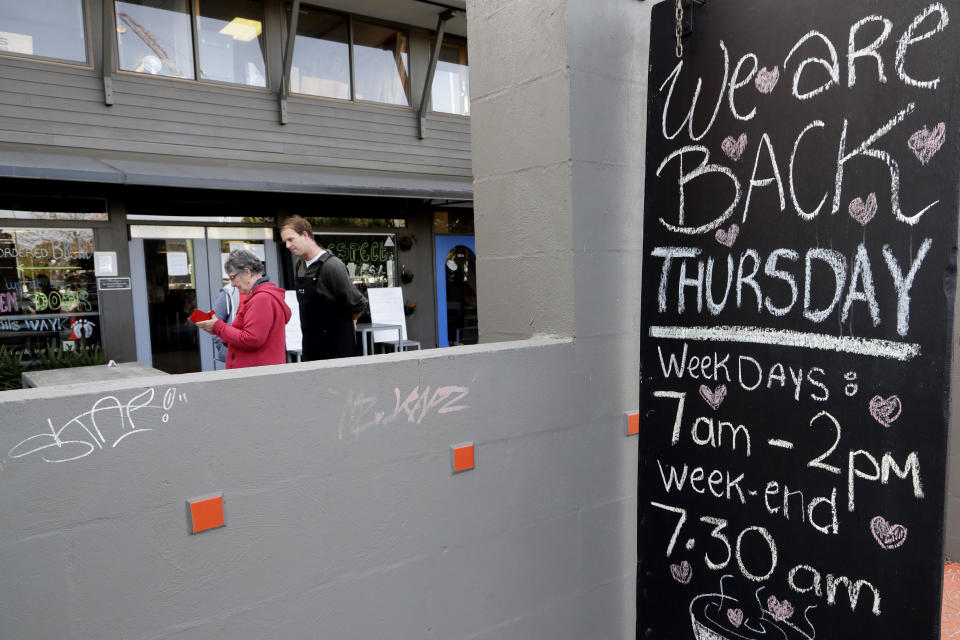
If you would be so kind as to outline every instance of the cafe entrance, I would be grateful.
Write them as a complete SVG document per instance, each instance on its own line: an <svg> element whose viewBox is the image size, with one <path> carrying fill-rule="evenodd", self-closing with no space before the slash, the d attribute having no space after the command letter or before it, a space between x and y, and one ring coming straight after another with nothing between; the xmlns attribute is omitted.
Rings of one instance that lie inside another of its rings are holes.
<svg viewBox="0 0 960 640"><path fill-rule="evenodd" d="M230 251L240 248L254 252L266 263L267 275L276 283L278 276L277 252L272 228L236 227L212 227L177 225L130 225L130 252L137 358L139 362L169 373L183 373L213 370L224 365L215 361L212 337L189 323L188 318L194 309L211 310L220 288L229 282L222 266Z"/></svg>

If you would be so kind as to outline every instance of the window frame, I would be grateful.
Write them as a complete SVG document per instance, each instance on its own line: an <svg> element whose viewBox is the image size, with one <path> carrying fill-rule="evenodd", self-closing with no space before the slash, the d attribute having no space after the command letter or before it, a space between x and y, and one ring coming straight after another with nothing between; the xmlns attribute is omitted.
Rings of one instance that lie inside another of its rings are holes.
<svg viewBox="0 0 960 640"><path fill-rule="evenodd" d="M306 6L316 10L338 15L346 18L348 29L348 48L350 71L350 99L345 99L290 91L291 97L333 101L344 104L353 104L361 106L372 106L395 109L413 112L413 65L411 51L411 34L410 25L401 24L387 20L332 9L312 3L301 3L301 6ZM358 100L356 96L356 72L354 56L354 19L376 26L392 29L404 34L407 39L408 75L410 79L410 85L407 100L408 104L404 105L366 100ZM283 38L283 43L287 41L290 28L287 9L293 8L291 3L284 2L283 18L281 22Z"/></svg>
<svg viewBox="0 0 960 640"><path fill-rule="evenodd" d="M340 103L358 103L355 99L355 82L353 40L353 27L352 14L308 3L301 3L301 7L306 6L314 9L345 18L347 23L347 41L349 68L350 98L341 98L289 91L290 97L317 99L334 101ZM290 28L290 21L288 17L288 9L292 12L292 3L287 0L283 2L283 10L281 24L282 40L282 47L286 46ZM294 44L294 53L297 48ZM383 104L381 103L368 103L372 104ZM291 70L293 61L291 59Z"/></svg>
<svg viewBox="0 0 960 640"><path fill-rule="evenodd" d="M80 0L83 16L82 26L84 30L83 34L84 38L86 61L80 62L58 58L9 52L0 52L0 59L6 59L32 61L47 64L67 66L73 68L79 68L93 70L95 66L93 45L90 0Z"/></svg>
<svg viewBox="0 0 960 640"><path fill-rule="evenodd" d="M469 60L468 45L467 40L459 36L452 36L449 34L444 34L441 44L441 48L444 46L453 46L458 48L464 53L467 60ZM460 114L434 110L432 84L429 93L429 107L428 112L432 115L465 119L470 120L470 114ZM435 35L431 35L429 41L431 52L436 41ZM463 65L467 68L469 74L469 65L468 62Z"/></svg>
<svg viewBox="0 0 960 640"><path fill-rule="evenodd" d="M110 227L112 221L73 220L5 219L0 221L0 229L41 232L54 231L88 231L92 234L93 250L97 252L97 244L101 234L100 230ZM104 342L104 338L101 321L103 316L102 299L97 283L97 277L94 272L93 279L93 285L97 294L97 311L65 313L62 309L48 313L38 312L31 314L18 314L15 319L10 316L0 316L0 320L9 319L19 320L28 315L32 315L39 319L52 316L72 316L84 318L91 318L95 316L97 323L101 327L98 343L102 349Z"/></svg>
<svg viewBox="0 0 960 640"><path fill-rule="evenodd" d="M193 62L193 78L170 76L161 76L124 69L120 68L120 46L118 33L116 29L116 0L100 0L112 4L114 60L113 59L114 72L122 75L141 79L146 78L158 81L172 81L214 87L236 89L261 93L272 93L271 62L269 40L266 35L267 29L267 0L260 0L263 11L262 31L264 40L263 52L264 56L264 67L265 87L252 86L244 83L236 83L200 78L199 43L199 0L190 0L190 10L189 14L191 31Z"/></svg>

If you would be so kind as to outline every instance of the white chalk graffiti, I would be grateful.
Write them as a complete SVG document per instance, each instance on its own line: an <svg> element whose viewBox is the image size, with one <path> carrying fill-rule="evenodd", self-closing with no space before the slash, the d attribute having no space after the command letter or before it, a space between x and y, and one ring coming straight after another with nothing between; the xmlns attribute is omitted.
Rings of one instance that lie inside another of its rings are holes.
<svg viewBox="0 0 960 640"><path fill-rule="evenodd" d="M438 387L431 393L431 386L426 386L422 391L419 385L406 395L402 395L399 388L394 388L395 404L391 412L375 410L379 399L360 392L348 394L341 416L338 437L341 441L348 432L358 439L361 433L375 426L388 424L405 415L407 422L420 424L434 408L438 415L462 411L471 407L465 404L459 404L469 393L469 387L448 385Z"/></svg>
<svg viewBox="0 0 960 640"><path fill-rule="evenodd" d="M165 390L160 404L152 404L156 395L155 389L151 388L139 393L124 404L115 396L106 396L95 401L90 409L72 418L56 429L52 419L47 419L49 429L24 439L9 450L8 455L13 460L37 454L44 462L57 463L79 460L108 444L113 448L130 435L150 431L157 425L150 420L151 426L144 426L143 416L137 416L138 423L133 418L137 412L148 409L161 411L160 424L168 423L170 411L178 400L183 403L187 402L186 393L177 394L175 386ZM157 415L152 411L151 418Z"/></svg>

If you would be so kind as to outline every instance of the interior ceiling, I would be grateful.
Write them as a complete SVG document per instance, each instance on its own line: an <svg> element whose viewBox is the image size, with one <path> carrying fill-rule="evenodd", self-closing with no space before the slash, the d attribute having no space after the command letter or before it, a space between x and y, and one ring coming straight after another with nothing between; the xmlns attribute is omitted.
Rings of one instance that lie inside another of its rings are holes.
<svg viewBox="0 0 960 640"><path fill-rule="evenodd" d="M307 4L351 13L435 30L439 14L445 10L443 5L460 9L457 15L446 23L446 32L456 36L467 37L467 26L465 8L466 0L429 0L438 4L412 0L391 0L387 2L380 0L317 0L313 2L302 0L301 4Z"/></svg>

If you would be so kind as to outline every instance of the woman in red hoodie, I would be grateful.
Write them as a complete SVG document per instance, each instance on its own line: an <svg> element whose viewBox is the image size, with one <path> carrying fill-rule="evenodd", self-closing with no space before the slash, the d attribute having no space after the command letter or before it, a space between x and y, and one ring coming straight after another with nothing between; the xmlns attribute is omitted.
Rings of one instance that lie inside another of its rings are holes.
<svg viewBox="0 0 960 640"><path fill-rule="evenodd" d="M223 266L231 281L242 294L248 294L246 300L241 304L231 325L218 318L194 323L200 328L219 337L228 347L226 369L286 363L285 326L291 316L291 311L284 301L284 291L268 281L264 274L263 265L258 256L247 250L239 249L232 252Z"/></svg>

